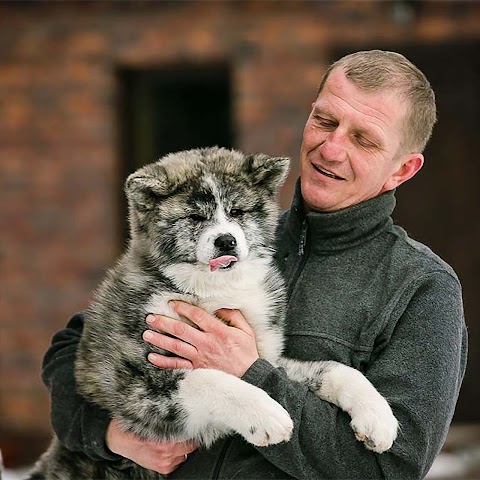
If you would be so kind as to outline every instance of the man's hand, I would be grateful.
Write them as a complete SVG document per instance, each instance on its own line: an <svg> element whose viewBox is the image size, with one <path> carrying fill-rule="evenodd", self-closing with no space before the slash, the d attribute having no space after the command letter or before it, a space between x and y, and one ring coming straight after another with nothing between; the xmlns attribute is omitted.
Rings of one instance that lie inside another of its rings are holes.
<svg viewBox="0 0 480 480"><path fill-rule="evenodd" d="M121 430L117 421L112 419L107 429L106 438L106 443L109 449L113 452L131 460L142 467L159 473L165 475L171 473L182 463L187 460L187 455L198 448L193 442L157 442L145 440L133 434L125 432Z"/></svg>
<svg viewBox="0 0 480 480"><path fill-rule="evenodd" d="M237 310L222 309L216 312L217 317L221 318L226 324L198 307L180 301L170 302L171 307L177 314L190 320L198 329L192 327L184 322L160 315L151 315L147 316L147 322L151 327L174 336L174 338L149 330L144 331L143 339L158 347L184 358L164 356L152 353L147 357L151 363L161 368L185 368L189 369L208 368L224 371L240 378L259 357L254 332L241 313Z"/></svg>

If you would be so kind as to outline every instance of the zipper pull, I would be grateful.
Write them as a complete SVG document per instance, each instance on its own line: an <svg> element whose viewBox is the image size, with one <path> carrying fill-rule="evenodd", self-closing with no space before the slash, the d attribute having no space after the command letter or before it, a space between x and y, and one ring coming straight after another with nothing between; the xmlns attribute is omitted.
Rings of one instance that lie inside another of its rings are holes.
<svg viewBox="0 0 480 480"><path fill-rule="evenodd" d="M298 250L298 254L299 256L303 256L304 254L304 250L306 242L307 226L307 221L305 220L302 226L302 228L300 236L300 241Z"/></svg>

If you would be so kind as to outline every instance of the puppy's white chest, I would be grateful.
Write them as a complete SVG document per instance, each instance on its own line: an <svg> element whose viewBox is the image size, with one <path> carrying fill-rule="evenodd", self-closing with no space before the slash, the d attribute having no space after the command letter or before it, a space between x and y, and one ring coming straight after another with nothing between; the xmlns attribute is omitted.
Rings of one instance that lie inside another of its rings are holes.
<svg viewBox="0 0 480 480"><path fill-rule="evenodd" d="M283 332L278 327L274 327L270 316L272 312L272 301L265 289L260 286L251 289L247 288L235 289L226 286L217 290L214 295L207 298L200 298L193 295L168 292L153 293L145 307L145 314L150 313L165 315L192 324L187 320L177 315L167 303L172 300L180 300L197 306L214 316L216 311L223 308L240 310L255 333L257 348L260 356L276 364L283 350L284 337Z"/></svg>

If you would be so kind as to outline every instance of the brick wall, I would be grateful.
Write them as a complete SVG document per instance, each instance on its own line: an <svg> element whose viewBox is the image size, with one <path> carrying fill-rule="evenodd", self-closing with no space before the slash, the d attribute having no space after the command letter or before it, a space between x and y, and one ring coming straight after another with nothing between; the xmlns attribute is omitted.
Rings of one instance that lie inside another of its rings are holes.
<svg viewBox="0 0 480 480"><path fill-rule="evenodd" d="M234 116L238 148L250 151L265 151L297 158L302 130L319 78L337 50L480 39L480 3L476 2L409 2L344 1L332 2L188 2L179 2L4 2L0 4L0 256L0 327L0 432L47 434L49 430L47 394L39 378L41 360L53 333L62 327L71 314L85 307L96 284L120 251L118 193L121 187L117 108L118 100L117 67L157 66L179 61L199 62L228 61L234 72ZM295 165L282 202L286 207L297 171Z"/></svg>

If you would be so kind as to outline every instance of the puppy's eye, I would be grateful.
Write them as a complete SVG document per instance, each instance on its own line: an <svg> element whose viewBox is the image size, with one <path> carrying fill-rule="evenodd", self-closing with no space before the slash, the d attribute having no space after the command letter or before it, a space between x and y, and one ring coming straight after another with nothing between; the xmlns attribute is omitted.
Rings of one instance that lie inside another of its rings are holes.
<svg viewBox="0 0 480 480"><path fill-rule="evenodd" d="M196 222L202 222L208 219L207 218L207 217L203 215L194 213L189 216L190 219Z"/></svg>
<svg viewBox="0 0 480 480"><path fill-rule="evenodd" d="M230 216L233 217L239 217L246 213L245 212L245 211L241 209L237 208L232 208L234 209L230 210Z"/></svg>

